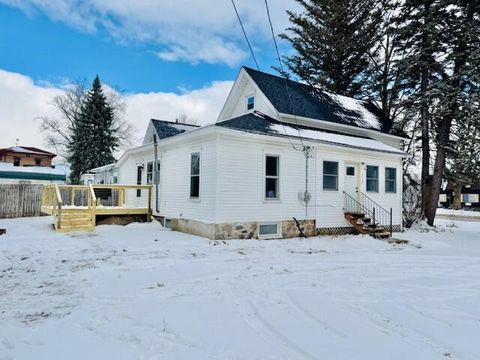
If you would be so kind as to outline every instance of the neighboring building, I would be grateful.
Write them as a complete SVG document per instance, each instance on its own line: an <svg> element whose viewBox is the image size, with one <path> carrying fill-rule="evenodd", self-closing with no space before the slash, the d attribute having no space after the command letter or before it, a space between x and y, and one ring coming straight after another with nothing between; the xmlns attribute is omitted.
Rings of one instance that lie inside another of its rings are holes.
<svg viewBox="0 0 480 360"><path fill-rule="evenodd" d="M462 188L461 197L461 206L464 207L476 208L480 207L480 184L470 184L472 185L467 185ZM439 205L442 207L449 208L453 207L455 194L455 187L448 183L441 192L439 198Z"/></svg>
<svg viewBox="0 0 480 360"><path fill-rule="evenodd" d="M52 159L57 156L50 152L33 147L25 146L16 146L11 148L0 149L0 162L10 163L14 166L52 166Z"/></svg>
<svg viewBox="0 0 480 360"><path fill-rule="evenodd" d="M89 173L83 174L81 175L80 182L82 184L117 184L118 181L117 170L114 163L96 168L89 170Z"/></svg>
<svg viewBox="0 0 480 360"><path fill-rule="evenodd" d="M315 90L306 85L247 68L242 68L215 124L199 127L156 120L150 120L143 145L126 151L115 166L120 184L153 184L155 188L153 199L154 213L174 229L216 239L241 238L275 238L299 236L294 218L300 222L309 236L315 233L340 233L353 232L352 223L346 220L346 213L352 204L359 207L359 211L376 209L377 216L392 209L392 222L395 229L400 230L402 226L402 160L408 155L401 150L403 138L390 134L392 123L379 109L370 103ZM146 196L145 192L137 191L126 194L127 205L136 206Z"/></svg>
<svg viewBox="0 0 480 360"><path fill-rule="evenodd" d="M57 168L52 165L52 160L56 155L47 151L33 147L17 146L15 147L0 149L0 183L39 183L66 182L67 174L66 168Z"/></svg>

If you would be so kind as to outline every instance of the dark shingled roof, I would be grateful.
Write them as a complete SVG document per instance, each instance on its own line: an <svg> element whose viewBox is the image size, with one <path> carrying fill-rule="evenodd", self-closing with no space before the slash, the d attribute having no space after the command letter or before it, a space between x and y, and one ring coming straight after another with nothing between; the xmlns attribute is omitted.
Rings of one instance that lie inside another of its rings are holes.
<svg viewBox="0 0 480 360"><path fill-rule="evenodd" d="M348 125L380 131L384 133L389 133L392 128L392 121L377 107L372 102L342 98L356 102L362 111L358 111L344 107L338 100L338 96L318 89L311 86L259 71L247 67L243 67L246 71L277 110L281 113L316 119L339 124ZM377 127L369 121L364 121L363 116L369 113L369 118L375 118L379 122ZM288 93L286 90L286 85L285 81L287 81L288 87Z"/></svg>
<svg viewBox="0 0 480 360"><path fill-rule="evenodd" d="M277 137L302 138L308 140L318 141L333 145L391 153L402 154L402 151L367 137L352 135L334 131L329 131L321 129L304 126L299 126L292 124L283 123L264 114L257 112L245 114L235 118L216 123L215 125L221 127L246 132Z"/></svg>
<svg viewBox="0 0 480 360"><path fill-rule="evenodd" d="M194 129L200 126L195 125L176 123L162 120L152 119L151 120L157 132L159 139L162 139L174 136Z"/></svg>
<svg viewBox="0 0 480 360"><path fill-rule="evenodd" d="M291 127L296 129L307 130L320 131L324 133L329 133L343 135L347 135L341 132L332 131L305 126L285 123L279 121L260 112L254 111L225 121L216 123L215 125L236 130L259 133L263 134L283 137L286 135L275 130L272 130L271 125L279 125ZM369 138L356 135L348 135L349 137L364 138ZM300 137L295 135L294 137Z"/></svg>

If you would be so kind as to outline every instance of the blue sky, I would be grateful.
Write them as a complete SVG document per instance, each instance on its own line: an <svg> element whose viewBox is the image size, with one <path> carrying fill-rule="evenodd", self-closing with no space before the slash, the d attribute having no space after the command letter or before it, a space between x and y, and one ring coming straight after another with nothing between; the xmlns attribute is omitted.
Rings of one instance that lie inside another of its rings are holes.
<svg viewBox="0 0 480 360"><path fill-rule="evenodd" d="M174 61L164 61L155 54L163 45L150 41L122 41L113 37L103 26L98 26L93 34L58 20L53 20L40 10L26 12L14 7L0 4L0 23L3 29L0 33L0 53L4 54L0 59L0 69L27 75L37 82L47 81L56 84L73 79L84 78L91 79L98 73L105 82L117 86L125 92L176 91L180 89L195 89L203 86L208 82L234 79L240 65L254 66L253 60L247 50L238 26L239 37L235 36L234 41L245 53L237 66L221 63L189 62L184 60ZM274 49L269 38L264 36L260 37L253 33L249 36L255 47L256 55L265 70L271 71L270 67L275 64Z"/></svg>
<svg viewBox="0 0 480 360"><path fill-rule="evenodd" d="M139 129L135 137L140 138L150 117L172 120L179 114L186 114L201 123L214 123L241 65L254 66L233 9L230 0L187 0L165 1L131 0L0 0L0 124L9 123L7 132L0 140L0 147L13 145L17 137L26 145L42 146L42 136L38 137L39 127L38 117L56 115L51 103L54 96L61 94L66 84L77 79L93 79L97 73L103 82L120 90L125 94L127 106L125 118ZM277 64L263 0L237 0L238 7L262 70L273 72L271 66ZM281 32L289 25L285 9L299 10L294 0L269 1L276 34ZM288 44L280 43L282 54L290 51Z"/></svg>

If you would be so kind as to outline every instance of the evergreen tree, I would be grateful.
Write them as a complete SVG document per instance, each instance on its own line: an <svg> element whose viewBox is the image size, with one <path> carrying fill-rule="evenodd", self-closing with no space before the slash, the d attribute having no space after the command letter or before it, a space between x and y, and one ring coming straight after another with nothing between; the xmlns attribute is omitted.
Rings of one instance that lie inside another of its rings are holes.
<svg viewBox="0 0 480 360"><path fill-rule="evenodd" d="M461 205L461 191L464 186L479 182L480 176L480 108L478 100L469 102L464 104L461 109L462 115L460 123L453 126L452 147L447 160L447 169L446 173L449 184L453 184L454 188L454 209L460 209Z"/></svg>
<svg viewBox="0 0 480 360"><path fill-rule="evenodd" d="M424 213L429 196L430 184L431 127L434 105L439 100L435 98L435 90L439 85L443 68L437 59L444 51L442 38L443 34L440 30L440 26L444 19L443 7L438 0L406 0L402 4L398 15L395 20L397 27L395 31L400 53L405 54L397 65L404 80L403 105L407 110L406 119L414 121L415 125L411 127L412 139L421 141L421 157L422 161L421 178L421 208Z"/></svg>
<svg viewBox="0 0 480 360"><path fill-rule="evenodd" d="M80 175L91 169L111 163L115 161L113 153L117 148L119 143L118 128L115 123L114 110L109 103L103 92L100 80L97 74L93 82L91 90L87 94L82 104L80 112L73 122L71 129L72 136L69 146L69 155L68 159L71 165L71 173L70 178L72 183L79 183Z"/></svg>
<svg viewBox="0 0 480 360"><path fill-rule="evenodd" d="M363 94L365 83L364 79L368 71L370 59L376 53L381 23L381 12L376 0L296 0L304 9L304 13L296 13L287 10L292 27L288 28L286 33L279 35L284 39L288 40L297 52L293 55L284 59L287 67L302 80L310 84L338 94L355 97Z"/></svg>
<svg viewBox="0 0 480 360"><path fill-rule="evenodd" d="M429 225L433 225L443 178L444 178L446 162L451 146L452 125L464 126L469 120L469 112L464 110L466 105L472 104L471 100L480 75L480 64L478 60L478 54L480 47L480 5L477 0L445 0L440 2L445 11L440 27L443 32L446 51L440 59L444 69L441 86L437 89L438 97L438 110L432 124L435 137L435 159L429 197L426 203L425 212Z"/></svg>

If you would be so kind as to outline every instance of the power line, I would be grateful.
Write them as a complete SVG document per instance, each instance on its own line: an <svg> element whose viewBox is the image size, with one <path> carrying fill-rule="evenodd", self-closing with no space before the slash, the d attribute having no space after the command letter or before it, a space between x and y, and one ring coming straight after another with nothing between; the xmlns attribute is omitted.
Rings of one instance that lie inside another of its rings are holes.
<svg viewBox="0 0 480 360"><path fill-rule="evenodd" d="M264 0L267 14L268 21L269 23L273 41L274 41L275 48L281 72L280 76L284 79L285 87L286 91L289 102L289 106L292 114L294 118L297 131L298 132L302 147L303 147L302 151L305 151L306 148L304 144L303 139L298 126L296 115L294 114L292 97L291 96L288 84L288 80L285 75L277 42L273 25L270 14L269 6L267 0ZM285 128L279 114L279 121L281 122L285 132ZM294 145L292 145L295 150L297 150Z"/></svg>
<svg viewBox="0 0 480 360"><path fill-rule="evenodd" d="M242 21L234 1L235 0L231 0L232 4L236 14L241 27L243 33L247 43L252 56L258 70L260 71L260 68L254 53L253 49L249 40Z"/></svg>

